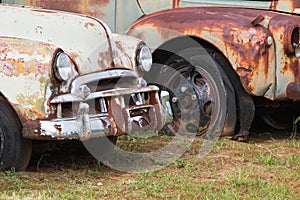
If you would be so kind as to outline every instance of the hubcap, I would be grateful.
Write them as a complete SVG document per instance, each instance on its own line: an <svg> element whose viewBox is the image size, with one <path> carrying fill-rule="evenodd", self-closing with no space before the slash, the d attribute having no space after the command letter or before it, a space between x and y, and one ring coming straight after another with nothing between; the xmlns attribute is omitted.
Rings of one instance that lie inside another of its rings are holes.
<svg viewBox="0 0 300 200"><path fill-rule="evenodd" d="M212 107L213 106L212 103L213 101L210 87L205 78L203 78L201 74L197 72L194 71L192 74L190 82L195 91L197 95L198 102L200 111L200 127L207 127L211 119Z"/></svg>
<svg viewBox="0 0 300 200"><path fill-rule="evenodd" d="M179 119L181 111L178 107L178 103L185 104L185 105L191 103L188 101L197 101L198 105L198 112L200 113L199 118L200 116L199 124L198 133L201 134L205 133L212 122L217 109L215 101L217 101L215 96L217 92L215 88L216 87L212 77L204 70L198 69L196 70L194 66L184 66L178 71L182 74L183 78L179 78L175 76L175 77L171 78L169 84L172 85L171 88L176 88L174 91L172 100L177 99L179 101L172 101L171 103L175 113L178 115L173 117ZM194 94L196 94L189 97L186 96L192 93L188 91L193 89ZM191 113L196 110L190 110ZM184 79L186 80L179 80Z"/></svg>

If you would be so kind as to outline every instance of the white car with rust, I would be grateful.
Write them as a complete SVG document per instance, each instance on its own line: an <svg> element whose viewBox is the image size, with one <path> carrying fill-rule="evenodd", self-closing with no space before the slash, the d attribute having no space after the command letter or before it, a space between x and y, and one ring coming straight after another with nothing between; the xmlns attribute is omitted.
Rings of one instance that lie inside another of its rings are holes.
<svg viewBox="0 0 300 200"><path fill-rule="evenodd" d="M71 13L20 6L0 5L0 72L0 168L5 169L12 167L18 170L26 169L31 156L32 140L92 140L107 136L113 141L120 135L146 130L160 130L166 122L167 116L156 86L148 86L142 77L144 73L150 70L152 62L150 49L140 40L132 37L111 33L110 29L100 20L87 16Z"/></svg>

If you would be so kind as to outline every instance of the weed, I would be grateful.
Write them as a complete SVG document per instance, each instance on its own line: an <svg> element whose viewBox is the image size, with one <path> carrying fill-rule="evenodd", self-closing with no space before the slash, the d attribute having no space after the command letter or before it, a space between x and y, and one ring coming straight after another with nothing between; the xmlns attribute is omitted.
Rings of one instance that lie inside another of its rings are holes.
<svg viewBox="0 0 300 200"><path fill-rule="evenodd" d="M256 163L266 165L277 165L281 164L281 160L270 153L259 152L258 156L255 159Z"/></svg>
<svg viewBox="0 0 300 200"><path fill-rule="evenodd" d="M299 116L294 120L293 125L293 126L290 138L292 139L296 139L297 138L298 128L298 124L300 120L300 116Z"/></svg>

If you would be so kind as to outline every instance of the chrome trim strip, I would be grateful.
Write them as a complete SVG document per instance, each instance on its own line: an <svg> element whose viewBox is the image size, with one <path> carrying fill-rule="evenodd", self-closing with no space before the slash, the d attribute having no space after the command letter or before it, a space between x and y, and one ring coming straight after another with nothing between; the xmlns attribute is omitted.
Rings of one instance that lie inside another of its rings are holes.
<svg viewBox="0 0 300 200"><path fill-rule="evenodd" d="M72 102L81 102L90 100L98 98L102 98L109 97L127 95L129 94L142 93L154 91L158 91L160 89L156 86L146 86L148 87L134 88L119 88L108 90L100 91L92 93L86 98L84 99L74 94L66 94L58 96L52 99L51 102L52 103L54 104Z"/></svg>
<svg viewBox="0 0 300 200"><path fill-rule="evenodd" d="M71 94L76 94L74 95L80 94L80 86L85 84L97 81L111 79L123 77L133 77L138 78L138 75L134 71L121 69L112 69L114 70L103 71L95 73L88 74L77 77L72 83L71 92Z"/></svg>

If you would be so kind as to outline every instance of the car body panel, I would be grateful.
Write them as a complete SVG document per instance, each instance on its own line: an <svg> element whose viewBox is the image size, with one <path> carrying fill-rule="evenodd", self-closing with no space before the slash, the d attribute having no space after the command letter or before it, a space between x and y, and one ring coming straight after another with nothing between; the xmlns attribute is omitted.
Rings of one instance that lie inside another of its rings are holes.
<svg viewBox="0 0 300 200"><path fill-rule="evenodd" d="M250 94L257 96L263 96L269 99L287 99L286 94L287 86L292 82L299 82L298 67L298 60L292 52L287 52L286 44L289 36L289 30L299 23L300 17L296 16L288 16L284 14L259 10L254 11L250 9L226 8L207 7L203 8L199 7L192 8L187 8L173 9L154 13L146 16L135 23L131 28L129 34L145 40L146 39L148 43L153 49L157 49L163 43L177 37L190 36L203 39L213 45L221 51L229 61L234 69L240 77L242 83L246 91ZM265 18L257 25L251 24L259 15ZM266 43L268 36L273 38L271 46ZM284 18L286 23L281 23Z"/></svg>
<svg viewBox="0 0 300 200"><path fill-rule="evenodd" d="M25 121L29 119L44 118L48 112L45 109L48 103L46 100L52 95L50 91L51 83L51 67L52 57L57 48L51 45L38 42L33 43L32 41L14 38L0 38L1 55L0 62L1 94L8 98L9 101L20 114L22 121Z"/></svg>
<svg viewBox="0 0 300 200"><path fill-rule="evenodd" d="M0 32L3 37L10 37L21 38L52 44L62 49L67 53L70 53L72 58L76 64L81 66L79 72L81 74L90 73L102 67L97 64L99 63L104 63L106 67L112 63L112 55L110 55L110 42L111 34L106 26L102 22L88 17L84 17L72 14L47 10L41 10L33 8L24 8L12 7L8 10L6 6L0 6L1 27L7 27ZM95 56L91 57L92 53L100 56ZM68 40L63 40L60 38L68 38ZM28 23L30 18L31 23Z"/></svg>
<svg viewBox="0 0 300 200"><path fill-rule="evenodd" d="M149 14L161 10L182 7L209 6L244 7L271 10L292 13L299 13L300 4L300 0L264 0L260 1L258 0L254 1L248 0L179 0L104 0L76 0L72 1L68 0L2 0L3 3L36 6L51 9L69 11L93 16L102 20L110 27L113 32L124 33L130 26L130 25L145 14Z"/></svg>
<svg viewBox="0 0 300 200"><path fill-rule="evenodd" d="M81 0L62 0L64 1L58 0L57 1L47 0L2 0L2 3L22 5L26 5L31 6L45 8L55 10L59 10L71 12L76 13L81 13L89 16L93 16L96 18L101 19L107 23L108 24L109 24L111 29L114 30L114 26L111 26L114 24L115 20L115 16L110 14L114 12L115 8L115 2L116 0Z"/></svg>
<svg viewBox="0 0 300 200"><path fill-rule="evenodd" d="M124 32L132 24L129 32L134 36L146 41L154 50L166 42L176 37L184 36L194 36L210 43L216 47L223 53L239 76L245 89L249 94L257 96L263 96L272 100L288 99L287 91L290 84L299 82L298 67L298 59L294 56L293 52L286 52L291 47L286 47L287 39L291 27L300 24L298 15L292 16L287 13L292 13L297 14L299 10L300 4L300 0L258 1L236 0L215 0L211 1L199 0L153 0L126 1L112 0L110 1L98 1L98 5L103 4L115 5L114 15L110 16L116 20L114 22L110 21L109 26L114 27L116 32ZM43 6L51 8L59 9L58 4L50 4L51 0L42 0L40 1L24 1L15 3L24 3L28 5ZM86 2L77 5L77 11L84 10L82 7L86 6ZM273 45L267 45L266 40L270 35L273 40ZM260 15L263 19L253 26L254 20L259 20ZM281 21L285 21L289 25L284 25ZM108 21L104 16L102 19Z"/></svg>
<svg viewBox="0 0 300 200"><path fill-rule="evenodd" d="M112 33L106 24L95 18L79 14L31 7L4 5L0 4L0 24L2 28L0 32L0 93L14 109L18 115L23 126L23 136L28 139L50 140L65 139L76 139L85 140L91 137L108 136L116 136L137 131L148 130L160 130L165 122L164 110L158 95L158 88L154 86L148 86L142 78L143 72L138 68L137 55L144 42L136 38ZM67 80L61 80L56 76L57 70L54 66L57 52L65 52L70 59L71 77ZM142 99L144 95L149 99Z"/></svg>

